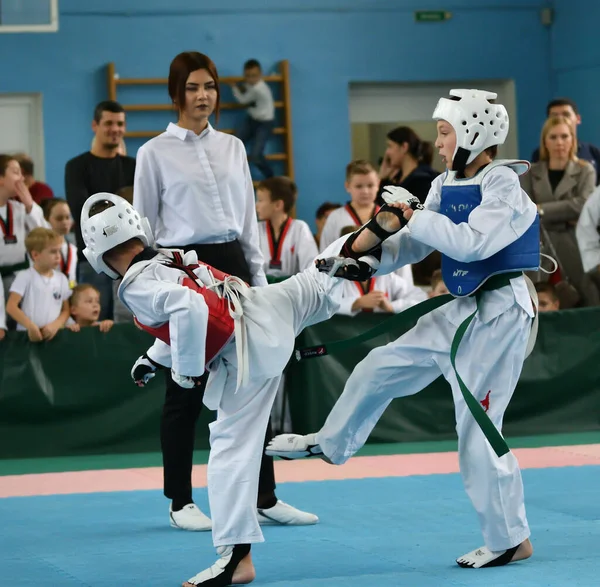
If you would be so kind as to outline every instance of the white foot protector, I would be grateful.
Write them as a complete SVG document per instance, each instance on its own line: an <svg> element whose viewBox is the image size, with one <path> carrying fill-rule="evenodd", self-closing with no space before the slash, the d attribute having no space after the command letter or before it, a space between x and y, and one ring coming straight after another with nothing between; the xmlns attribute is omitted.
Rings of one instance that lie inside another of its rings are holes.
<svg viewBox="0 0 600 587"><path fill-rule="evenodd" d="M316 442L316 434L301 435L293 434L282 434L273 438L266 447L265 453L269 456L278 456L286 460L291 460L312 457L323 457L323 452L320 447Z"/></svg>
<svg viewBox="0 0 600 587"><path fill-rule="evenodd" d="M275 506L267 509L258 509L257 511L259 524L264 525L291 525L295 526L306 525L313 525L319 522L319 518L314 514L302 511L280 500L278 500Z"/></svg>
<svg viewBox="0 0 600 587"><path fill-rule="evenodd" d="M519 546L514 547L503 551L490 551L487 547L483 546L456 559L457 564L464 568L485 568L507 565L512 559Z"/></svg>
<svg viewBox="0 0 600 587"><path fill-rule="evenodd" d="M190 531L210 531L212 528L212 524L211 519L202 512L193 502L185 506L181 510L174 512L170 508L170 523L172 527Z"/></svg>
<svg viewBox="0 0 600 587"><path fill-rule="evenodd" d="M226 546L217 547L217 553L220 557L212 566L199 573L186 582L192 585L203 585L206 587L223 587L231 585L232 577L235 570L240 562L250 551L250 544L246 545Z"/></svg>

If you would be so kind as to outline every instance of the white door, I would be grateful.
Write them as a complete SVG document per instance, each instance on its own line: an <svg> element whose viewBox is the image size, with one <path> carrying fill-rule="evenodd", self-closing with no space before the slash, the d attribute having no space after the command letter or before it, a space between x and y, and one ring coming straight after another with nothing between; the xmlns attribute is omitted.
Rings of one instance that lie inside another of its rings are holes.
<svg viewBox="0 0 600 587"><path fill-rule="evenodd" d="M367 153L372 154L369 158L375 163L378 155L382 155L385 149L385 134L392 128L403 125L410 126L425 140L435 140L435 123L430 119L439 98L447 96L451 88L479 88L498 93L497 101L506 106L511 122L511 128L505 144L499 150L499 158L518 158L518 145L515 89L513 80L465 80L459 81L423 83L351 83L349 91L350 121L352 128L353 154L363 156ZM433 167L440 167L440 161L436 154Z"/></svg>
<svg viewBox="0 0 600 587"><path fill-rule="evenodd" d="M14 154L20 152L27 153L33 159L35 167L35 178L40 181L45 181L44 142L42 112L42 94L0 94L0 149L0 153Z"/></svg>

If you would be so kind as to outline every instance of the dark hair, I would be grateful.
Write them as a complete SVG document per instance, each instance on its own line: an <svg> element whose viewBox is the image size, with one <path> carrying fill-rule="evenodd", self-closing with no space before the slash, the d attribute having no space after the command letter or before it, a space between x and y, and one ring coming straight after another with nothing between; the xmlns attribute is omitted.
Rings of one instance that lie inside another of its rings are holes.
<svg viewBox="0 0 600 587"><path fill-rule="evenodd" d="M186 83L189 76L192 72L202 69L206 70L213 79L216 85L217 97L214 113L217 121L219 117L220 95L219 79L217 69L213 61L208 56L198 52L188 51L179 54L171 61L168 80L168 93L173 103L180 113L185 104L186 96Z"/></svg>
<svg viewBox="0 0 600 587"><path fill-rule="evenodd" d="M57 205L64 204L68 206L68 202L64 199L60 198L48 198L50 199L45 199L40 203L45 219L49 220L52 211Z"/></svg>
<svg viewBox="0 0 600 587"><path fill-rule="evenodd" d="M257 68L262 71L261 65L259 61L255 59L250 59L245 62L243 67L244 71L248 70L249 69Z"/></svg>
<svg viewBox="0 0 600 587"><path fill-rule="evenodd" d="M257 189L262 189L268 191L272 202L280 200L283 202L285 214L289 214L293 208L296 202L297 190L296 184L289 178L284 176L266 178L258 183Z"/></svg>
<svg viewBox="0 0 600 587"><path fill-rule="evenodd" d="M94 122L99 123L102 118L103 112L120 113L126 112L123 107L120 103L111 100L107 100L101 102L97 104L94 110Z"/></svg>
<svg viewBox="0 0 600 587"><path fill-rule="evenodd" d="M12 161L17 161L17 160L14 156L6 154L0 154L0 176L4 176L6 173L8 166L8 164Z"/></svg>
<svg viewBox="0 0 600 587"><path fill-rule="evenodd" d="M559 298L557 294L555 286L549 282L537 282L533 285L535 285L535 289L537 293L545 293L549 295L554 301L559 301Z"/></svg>
<svg viewBox="0 0 600 587"><path fill-rule="evenodd" d="M337 209L341 207L341 204L330 202L325 202L319 206L316 212L316 219L320 219L324 217L329 211Z"/></svg>
<svg viewBox="0 0 600 587"><path fill-rule="evenodd" d="M34 172L34 165L33 161L27 154L23 153L19 153L14 155L14 159L19 162L23 175L28 175L33 176Z"/></svg>
<svg viewBox="0 0 600 587"><path fill-rule="evenodd" d="M421 140L414 130L406 126L401 126L392 130L387 133L387 138L392 141L400 145L408 142L408 153L419 163L427 165L431 165L434 152L432 142Z"/></svg>
<svg viewBox="0 0 600 587"><path fill-rule="evenodd" d="M568 98L557 98L550 101L547 105L546 110L546 114L549 118L551 108L559 106L570 106L573 110L576 115L579 115L579 111L577 105L572 99Z"/></svg>

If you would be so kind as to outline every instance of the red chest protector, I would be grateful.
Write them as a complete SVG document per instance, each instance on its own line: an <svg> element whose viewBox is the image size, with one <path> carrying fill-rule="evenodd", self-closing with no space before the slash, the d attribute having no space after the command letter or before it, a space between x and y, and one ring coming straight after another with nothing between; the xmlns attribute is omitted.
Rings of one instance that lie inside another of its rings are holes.
<svg viewBox="0 0 600 587"><path fill-rule="evenodd" d="M231 338L234 332L234 319L230 316L228 300L221 298L212 290L198 282L193 270L203 265L209 268L217 280L223 280L229 275L203 263L191 265L184 265L180 253L174 253L174 262L166 265L180 270L187 275L180 283L203 296L209 311L205 349L205 364L208 365L218 354ZM143 324L134 318L136 325L153 336L170 345L169 323L167 322L157 327L150 327Z"/></svg>

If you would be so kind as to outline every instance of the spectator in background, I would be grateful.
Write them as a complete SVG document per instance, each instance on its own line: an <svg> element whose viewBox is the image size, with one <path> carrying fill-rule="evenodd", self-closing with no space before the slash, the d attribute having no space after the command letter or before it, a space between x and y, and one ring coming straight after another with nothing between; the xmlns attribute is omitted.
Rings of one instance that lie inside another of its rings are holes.
<svg viewBox="0 0 600 587"><path fill-rule="evenodd" d="M255 286L267 285L259 242L253 187L244 146L238 138L214 129L208 121L213 112L218 121L220 93L216 66L208 56L197 52L184 52L175 57L170 66L168 85L169 95L178 112L177 124L170 123L165 132L147 142L138 150L134 189L134 206L149 222L158 246L196 252L198 259L223 272L234 275ZM203 376L200 385L192 390L182 388L173 381L170 369L165 369L166 394L161 423L161 445L164 469L164 495L170 499L170 525L194 532L211 530L211 521L192 500L192 473L195 426L201 410L208 373ZM259 523L316 524L317 516L299 511L276 498L273 459L263 454L254 456L261 461L257 506Z"/></svg>
<svg viewBox="0 0 600 587"><path fill-rule="evenodd" d="M436 269L432 274L430 283L431 289L429 293L429 298L437 297L443 295L450 293L449 292L445 283L443 280L441 269Z"/></svg>
<svg viewBox="0 0 600 587"><path fill-rule="evenodd" d="M53 191L48 184L35 180L34 175L34 162L26 153L20 153L15 155L15 159L19 162L24 179L25 184L28 188L34 201L39 205L44 200L54 198L54 194Z"/></svg>
<svg viewBox="0 0 600 587"><path fill-rule="evenodd" d="M582 261L583 269L588 275L600 293L600 187L597 187L585 203L579 218L576 228L576 237Z"/></svg>
<svg viewBox="0 0 600 587"><path fill-rule="evenodd" d="M290 214L295 206L297 195L297 188L294 182L286 177L271 177L260 182L256 191L256 209L259 221L258 226L259 243L264 259L264 270L269 284L281 281L310 267L319 252L309 227L304 221L291 218ZM285 398L285 374L281 379L273 406L271 418L273 435L292 430L291 414Z"/></svg>
<svg viewBox="0 0 600 587"><path fill-rule="evenodd" d="M77 266L77 247L66 240L67 235L71 232L73 221L68 204L66 200L53 198L45 202L43 207L45 219L53 230L63 237L63 242L61 246L61 253L60 270L67 278L69 282L69 286L73 289L77 282L76 274Z"/></svg>
<svg viewBox="0 0 600 587"><path fill-rule="evenodd" d="M581 116L575 102L568 98L556 98L548 103L546 109L546 117L548 118L560 116L568 120L575 127L581 123ZM593 144L579 141L577 141L576 156L580 159L590 162L596 171L596 184L600 184L600 149ZM531 162L538 162L540 159L540 147L536 148L531 157Z"/></svg>
<svg viewBox="0 0 600 587"><path fill-rule="evenodd" d="M379 172L380 186L377 201L379 205L383 204L382 194L383 188L387 185L398 185L406 189L424 203L433 181L440 173L431 167L433 158L433 146L431 142L421 140L411 127L401 126L390 131L387 135L387 146Z"/></svg>
<svg viewBox="0 0 600 587"><path fill-rule="evenodd" d="M12 155L0 155L0 229L2 233L0 237L0 273L2 277L5 299L7 299L9 290L17 272L29 268L29 263L25 243L26 235L34 228L47 226L42 210L39 205L34 202L24 180L19 163Z"/></svg>
<svg viewBox="0 0 600 587"><path fill-rule="evenodd" d="M73 288L72 295L70 299L70 317L66 325L72 332L78 332L85 327L98 327L101 332L108 332L112 327L114 323L110 320L99 321L100 309L101 309L100 298L100 293L96 288L89 284L80 284Z"/></svg>
<svg viewBox="0 0 600 587"><path fill-rule="evenodd" d="M543 312L556 311L560 309L560 304L558 296L554 286L550 283L546 282L536 282L535 287L538 297L538 311Z"/></svg>
<svg viewBox="0 0 600 587"><path fill-rule="evenodd" d="M83 204L89 196L99 192L106 192L118 194L124 189L133 185L135 170L135 159L118 153L126 128L125 111L119 103L112 101L103 101L96 106L92 123L92 129L95 135L95 142L91 151L87 151L67 162L65 170L65 195L75 221L75 231L78 250L78 268L77 281L93 284L101 293L102 306L100 320L113 318L113 282L106 274L97 274L91 267L83 255L84 244L78 223Z"/></svg>
<svg viewBox="0 0 600 587"><path fill-rule="evenodd" d="M264 270L269 282L280 280L302 271L311 266L319 253L309 227L304 221L291 218L290 214L294 207L297 195L297 189L295 183L286 177L273 177L260 182L256 191L256 209L259 221L258 228L259 241L264 260Z"/></svg>
<svg viewBox="0 0 600 587"><path fill-rule="evenodd" d="M58 269L60 261L60 249L63 238L52 230L47 228L35 228L26 236L25 245L33 263L31 267L19 272L11 286L6 308L6 312L18 323L17 330L27 331L29 339L34 343L52 339L65 324L69 316L69 299L71 292L67 279Z"/></svg>
<svg viewBox="0 0 600 587"><path fill-rule="evenodd" d="M421 140L419 136L409 127L401 126L390 131L387 135L387 146L379 172L380 182L379 190L376 202L381 206L384 202L382 195L385 185L398 185L406 189L424 203L431 187L431 183L440 174L430 166L433 158L433 146L431 142ZM421 285L427 284L433 271L441 267L441 253L435 251L418 263L413 265L412 270L414 281Z"/></svg>
<svg viewBox="0 0 600 587"><path fill-rule="evenodd" d="M371 163L365 160L356 160L350 162L346 167L345 188L351 199L345 206L333 211L328 215L321 234L319 247L321 252L339 238L341 230L347 226L353 225L359 227L369 221L378 211L379 207L375 202L379 184L377 173Z"/></svg>
<svg viewBox="0 0 600 587"><path fill-rule="evenodd" d="M123 138L120 139L119 145L117 149L117 154L118 154L122 156L126 156L127 154L127 150L125 142ZM92 138L91 149L89 149L93 152L98 142L97 138L95 135L93 139Z"/></svg>
<svg viewBox="0 0 600 587"><path fill-rule="evenodd" d="M364 282L352 281L344 281L340 307L336 313L342 315L354 316L362 312L373 312L398 313L428 298L423 290L408 282L396 273L390 273L385 275L374 277ZM340 237L355 232L356 226L346 226L340 232Z"/></svg>
<svg viewBox="0 0 600 587"><path fill-rule="evenodd" d="M315 224L316 224L317 231L314 237L317 247L320 247L320 240L323 228L327 219L329 215L332 211L341 207L341 205L337 203L329 202L325 202L320 205L316 212Z"/></svg>
<svg viewBox="0 0 600 587"><path fill-rule="evenodd" d="M570 283L578 292L581 298L582 305L596 305L598 301L598 292L584 272L575 234L575 228L584 204L594 188L595 172L591 164L576 157L575 150L577 143L574 126L564 117L556 116L548 119L542 128L540 147L540 161L531 165L530 171L520 177L522 187L537 205L542 225L542 235L547 237L550 241L546 246L552 246L556 253L560 267L560 278Z"/></svg>
<svg viewBox="0 0 600 587"><path fill-rule="evenodd" d="M252 143L248 153L249 162L255 166L262 174L264 178L272 177L274 173L264 154L267 143L273 131L275 115L274 101L270 87L262 78L262 71L260 63L254 59L250 59L244 65L244 81L238 85L231 85L235 99L247 108L247 115L236 134L245 145Z"/></svg>
<svg viewBox="0 0 600 587"><path fill-rule="evenodd" d="M327 218L320 239L320 252L339 238L341 230L348 226L353 225L358 228L367 222L378 212L379 208L375 201L377 196L379 185L379 179L376 171L369 161L363 160L356 160L349 163L346 168L346 175L345 188L350 196L350 201L344 206L332 211ZM411 265L406 265L395 272L413 286L414 284Z"/></svg>

